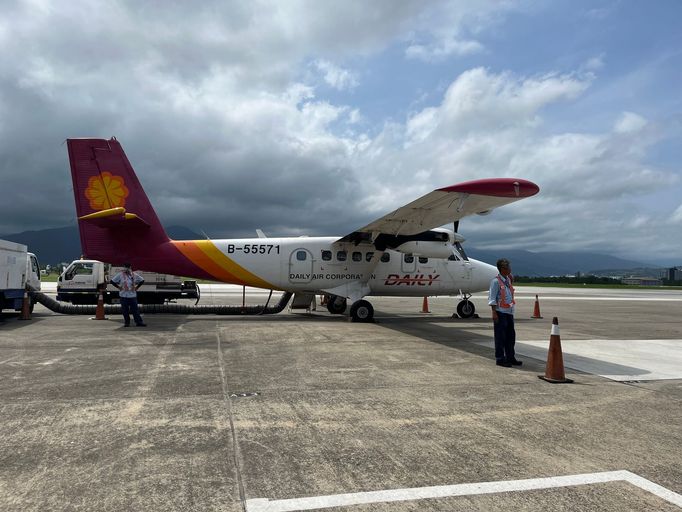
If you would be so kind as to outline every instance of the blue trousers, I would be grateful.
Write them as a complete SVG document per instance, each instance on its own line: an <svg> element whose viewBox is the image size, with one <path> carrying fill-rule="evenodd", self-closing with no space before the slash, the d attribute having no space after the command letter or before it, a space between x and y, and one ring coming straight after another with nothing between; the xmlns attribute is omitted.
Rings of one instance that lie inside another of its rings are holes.
<svg viewBox="0 0 682 512"><path fill-rule="evenodd" d="M498 320L494 325L495 355L496 362L512 362L515 358L515 352L514 347L516 338L514 324L514 316L508 313L504 313L497 311Z"/></svg>
<svg viewBox="0 0 682 512"><path fill-rule="evenodd" d="M120 297L120 302L121 306L122 314L124 318L125 325L130 325L130 313L132 313L135 323L139 325L140 324L144 323L142 318L139 313L137 301L137 298L133 297L133 298Z"/></svg>

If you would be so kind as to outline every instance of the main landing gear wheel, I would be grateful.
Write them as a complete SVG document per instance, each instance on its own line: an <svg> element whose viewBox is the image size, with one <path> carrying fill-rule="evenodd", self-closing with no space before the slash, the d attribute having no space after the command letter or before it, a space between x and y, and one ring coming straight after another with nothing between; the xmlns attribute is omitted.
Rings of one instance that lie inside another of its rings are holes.
<svg viewBox="0 0 682 512"><path fill-rule="evenodd" d="M350 315L353 322L372 322L374 313L373 306L368 301L364 300L358 300L352 304L350 311Z"/></svg>
<svg viewBox="0 0 682 512"><path fill-rule="evenodd" d="M346 298L334 295L330 295L328 299L327 306L328 311L332 314L343 314L345 311L347 306L347 302Z"/></svg>
<svg viewBox="0 0 682 512"><path fill-rule="evenodd" d="M475 311L475 307L474 303L467 299L464 299L458 303L457 307L457 311L458 315L462 318L470 318L474 316Z"/></svg>

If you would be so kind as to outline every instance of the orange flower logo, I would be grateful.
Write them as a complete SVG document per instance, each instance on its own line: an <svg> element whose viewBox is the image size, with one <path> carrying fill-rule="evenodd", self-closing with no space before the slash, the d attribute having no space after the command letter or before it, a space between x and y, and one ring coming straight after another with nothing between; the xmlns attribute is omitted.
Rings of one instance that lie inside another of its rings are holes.
<svg viewBox="0 0 682 512"><path fill-rule="evenodd" d="M129 190L125 185L123 178L119 176L114 176L108 172L104 172L99 176L93 176L89 179L87 188L85 191L85 196L89 201L90 207L94 210L101 210L125 206L125 201L129 194Z"/></svg>

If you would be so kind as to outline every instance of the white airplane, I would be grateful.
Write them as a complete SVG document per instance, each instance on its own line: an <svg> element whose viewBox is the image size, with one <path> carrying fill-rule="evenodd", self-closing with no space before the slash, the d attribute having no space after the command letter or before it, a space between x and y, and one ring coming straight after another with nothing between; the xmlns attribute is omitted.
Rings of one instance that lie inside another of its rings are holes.
<svg viewBox="0 0 682 512"><path fill-rule="evenodd" d="M472 214L487 214L495 208L537 194L540 188L530 181L512 178L481 179L438 189L342 237L305 237L265 238L259 230L259 238L212 240L174 241L167 236L119 142L115 139L80 138L67 141L80 234L84 258L101 260L116 265L129 262L137 269L295 293L300 297L323 294L328 297L328 311L333 314L344 314L349 300L352 321L372 322L374 311L366 296L462 296L456 311L463 317L473 316L475 309L469 298L473 292L486 290L497 272L496 267L468 257L460 244L465 240L456 232L459 219ZM453 222L455 231L438 227Z"/></svg>

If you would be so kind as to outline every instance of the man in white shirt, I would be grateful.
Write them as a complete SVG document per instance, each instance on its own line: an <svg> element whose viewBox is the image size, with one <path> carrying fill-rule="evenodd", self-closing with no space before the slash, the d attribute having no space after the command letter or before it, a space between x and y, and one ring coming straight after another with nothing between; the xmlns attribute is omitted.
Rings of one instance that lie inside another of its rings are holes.
<svg viewBox="0 0 682 512"><path fill-rule="evenodd" d="M130 327L130 313L132 313L136 326L145 327L146 325L139 313L137 299L137 289L144 283L144 279L138 274L132 271L131 263L124 263L124 270L115 275L110 281L114 286L120 290L119 295L122 312L124 320L124 327Z"/></svg>
<svg viewBox="0 0 682 512"><path fill-rule="evenodd" d="M513 280L510 262L505 258L497 260L497 266L499 273L490 283L488 304L491 306L494 325L495 353L496 364L503 367L520 366L523 362L516 360L514 347L515 343L514 311L515 307Z"/></svg>

